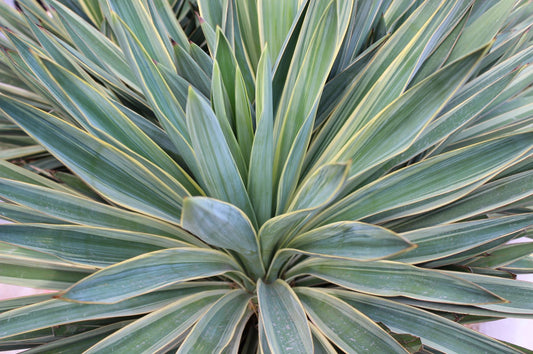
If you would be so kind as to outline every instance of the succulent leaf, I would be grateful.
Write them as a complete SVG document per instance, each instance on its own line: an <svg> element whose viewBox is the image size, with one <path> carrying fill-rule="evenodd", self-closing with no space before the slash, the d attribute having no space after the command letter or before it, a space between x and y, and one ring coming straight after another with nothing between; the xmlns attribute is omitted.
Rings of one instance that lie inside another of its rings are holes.
<svg viewBox="0 0 533 354"><path fill-rule="evenodd" d="M532 284L515 279L517 274L532 273L533 169L533 87L533 6L528 0L312 0L78 0L18 0L18 11L0 1L0 217L7 222L0 225L0 282L52 290L47 294L0 301L0 350L29 349L29 353L56 352L123 353L360 353L516 353L528 350L473 332L462 324L505 318L533 318Z"/></svg>

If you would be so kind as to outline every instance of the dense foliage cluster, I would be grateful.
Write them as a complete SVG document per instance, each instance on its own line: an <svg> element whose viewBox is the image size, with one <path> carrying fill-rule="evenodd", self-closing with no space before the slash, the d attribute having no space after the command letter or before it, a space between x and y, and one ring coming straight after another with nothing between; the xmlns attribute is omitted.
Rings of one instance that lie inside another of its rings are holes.
<svg viewBox="0 0 533 354"><path fill-rule="evenodd" d="M533 242L508 243L515 238L532 236L533 212L533 65L533 2L526 0L280 0L78 0L20 0L18 11L0 2L0 202L0 215L12 223L0 225L0 282L55 290L51 293L0 302L0 349L30 348L29 353L338 353L520 353L523 349L476 333L462 324L504 318L533 316L532 284L515 280L515 274L533 272Z"/></svg>

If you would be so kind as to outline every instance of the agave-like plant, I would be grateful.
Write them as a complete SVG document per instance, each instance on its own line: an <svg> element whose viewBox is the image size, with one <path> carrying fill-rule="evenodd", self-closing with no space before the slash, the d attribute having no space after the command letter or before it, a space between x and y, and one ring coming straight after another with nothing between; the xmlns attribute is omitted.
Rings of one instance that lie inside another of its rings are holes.
<svg viewBox="0 0 533 354"><path fill-rule="evenodd" d="M13 222L0 226L0 282L54 290L58 292L0 301L0 350L30 347L29 353L166 353L361 353L514 353L526 350L479 334L461 324L504 318L533 316L533 284L513 279L515 274L533 272L533 242L507 243L520 236L531 236L533 179L533 65L533 2L526 0L372 0L216 0L178 1L158 0L45 1L19 0L20 12L1 3L0 120L0 215Z"/></svg>

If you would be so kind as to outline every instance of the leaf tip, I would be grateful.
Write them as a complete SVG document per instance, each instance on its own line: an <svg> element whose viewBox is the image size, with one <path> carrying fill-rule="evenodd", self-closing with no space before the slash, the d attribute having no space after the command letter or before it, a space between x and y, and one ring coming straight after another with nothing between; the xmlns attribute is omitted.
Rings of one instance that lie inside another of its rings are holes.
<svg viewBox="0 0 533 354"><path fill-rule="evenodd" d="M197 17L200 24L200 25L206 22L204 18L197 12L195 12L196 17Z"/></svg>

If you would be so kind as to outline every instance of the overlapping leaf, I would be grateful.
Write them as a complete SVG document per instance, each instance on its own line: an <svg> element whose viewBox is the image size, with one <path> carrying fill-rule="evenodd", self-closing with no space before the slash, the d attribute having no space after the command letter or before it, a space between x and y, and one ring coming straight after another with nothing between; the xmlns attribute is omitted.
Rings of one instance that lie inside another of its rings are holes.
<svg viewBox="0 0 533 354"><path fill-rule="evenodd" d="M0 184L0 215L13 223L0 226L0 282L52 289L61 292L0 302L0 349L35 347L29 352L169 352L263 353L404 352L513 353L524 348L512 347L469 330L460 324L506 317L532 318L531 285L513 279L514 274L532 272L531 242L506 244L521 235L531 238L532 172L531 100L532 96L532 7L526 0L482 1L353 1L153 0L51 1L19 0L20 12L0 4L0 159Z"/></svg>

